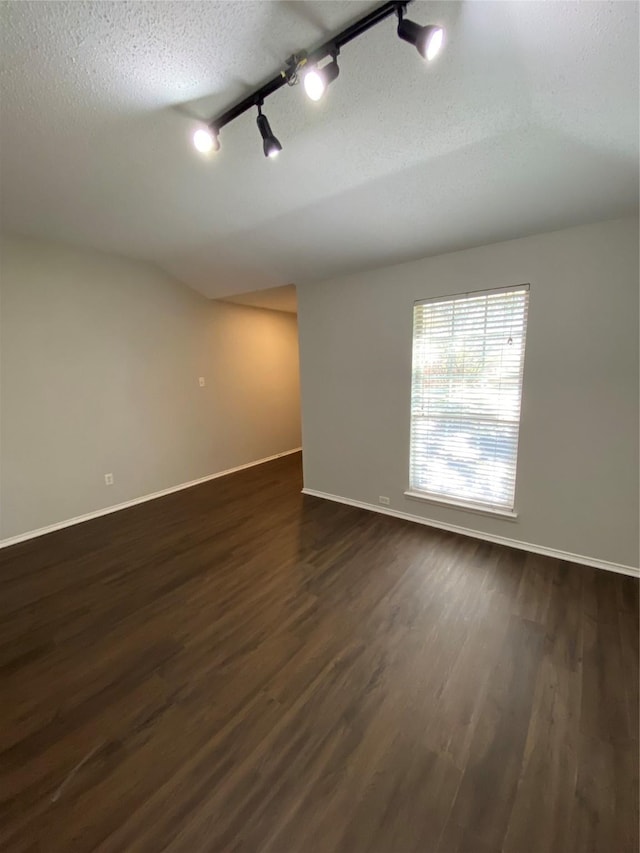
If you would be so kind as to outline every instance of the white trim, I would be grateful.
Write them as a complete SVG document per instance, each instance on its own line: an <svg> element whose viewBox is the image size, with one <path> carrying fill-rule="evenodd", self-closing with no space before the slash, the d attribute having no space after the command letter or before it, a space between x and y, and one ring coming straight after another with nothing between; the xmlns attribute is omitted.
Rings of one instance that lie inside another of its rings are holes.
<svg viewBox="0 0 640 853"><path fill-rule="evenodd" d="M302 493L308 495L387 515L466 536L542 555L635 577L640 577L640 569L633 567L528 543L459 526L422 517L376 505L347 498L303 487Z"/></svg>
<svg viewBox="0 0 640 853"><path fill-rule="evenodd" d="M0 540L0 549L78 524L152 500L222 477L301 451L303 447L298 447L293 449L234 467L152 493L53 524Z"/></svg>
<svg viewBox="0 0 640 853"><path fill-rule="evenodd" d="M437 496L433 494L409 490L405 490L404 495L410 499L440 505L450 506L463 509L467 511L485 515L496 516L510 520L516 520L518 517L518 513L514 511L457 500Z"/></svg>

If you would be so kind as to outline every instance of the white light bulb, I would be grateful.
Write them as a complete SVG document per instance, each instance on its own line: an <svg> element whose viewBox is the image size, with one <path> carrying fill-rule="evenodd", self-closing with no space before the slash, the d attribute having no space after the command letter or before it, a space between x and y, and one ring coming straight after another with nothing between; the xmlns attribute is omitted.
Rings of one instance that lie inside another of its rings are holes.
<svg viewBox="0 0 640 853"><path fill-rule="evenodd" d="M201 153L205 154L209 153L213 150L215 141L213 133L207 129L200 128L193 133L193 143L196 149Z"/></svg>
<svg viewBox="0 0 640 853"><path fill-rule="evenodd" d="M437 28L431 35L427 44L426 57L427 61L432 61L437 56L441 49L443 44L444 32L443 28Z"/></svg>
<svg viewBox="0 0 640 853"><path fill-rule="evenodd" d="M273 158L277 157L279 153L279 149L275 148L273 148L269 151L268 156L269 158Z"/></svg>
<svg viewBox="0 0 640 853"><path fill-rule="evenodd" d="M304 86L307 96L314 101L318 101L324 93L326 86L321 74L316 70L309 70L304 77Z"/></svg>

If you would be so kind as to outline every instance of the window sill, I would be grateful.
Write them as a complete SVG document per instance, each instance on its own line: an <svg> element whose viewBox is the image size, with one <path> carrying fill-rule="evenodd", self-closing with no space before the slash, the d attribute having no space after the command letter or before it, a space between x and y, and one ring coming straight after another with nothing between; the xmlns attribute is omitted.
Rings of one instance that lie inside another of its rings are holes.
<svg viewBox="0 0 640 853"><path fill-rule="evenodd" d="M413 500L460 509L469 512L502 518L513 521L517 520L519 514L514 511L480 506L472 503L448 499L416 491L406 490L403 495Z"/></svg>

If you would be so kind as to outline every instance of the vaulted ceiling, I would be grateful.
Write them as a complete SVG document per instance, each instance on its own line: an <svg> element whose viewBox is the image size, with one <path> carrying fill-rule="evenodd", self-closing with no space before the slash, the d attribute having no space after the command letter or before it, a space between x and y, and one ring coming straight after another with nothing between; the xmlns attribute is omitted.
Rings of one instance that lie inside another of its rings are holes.
<svg viewBox="0 0 640 853"><path fill-rule="evenodd" d="M443 24L448 35L446 50L431 67L396 37L392 18L343 49L340 76L320 103L307 101L301 87L280 89L264 107L284 150L276 161L264 159L253 113L246 114L221 131L221 152L207 160L197 155L190 143L195 117L211 117L275 74L289 54L316 44L378 4L366 2L281 2L15 2L2 4L0 151L3 230L61 240L151 261L208 296L221 297L296 282L310 282L357 269L635 212L638 204L638 3L629 2L415 2L408 13L416 22Z"/></svg>

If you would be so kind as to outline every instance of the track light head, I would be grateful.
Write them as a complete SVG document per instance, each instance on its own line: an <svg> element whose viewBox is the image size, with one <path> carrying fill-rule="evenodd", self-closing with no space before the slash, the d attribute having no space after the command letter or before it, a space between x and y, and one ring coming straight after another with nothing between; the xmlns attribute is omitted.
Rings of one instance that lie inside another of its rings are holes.
<svg viewBox="0 0 640 853"><path fill-rule="evenodd" d="M313 67L306 72L303 79L303 83L306 94L311 100L316 101L320 100L327 88L339 75L339 68L337 58L334 57L332 61L320 69Z"/></svg>
<svg viewBox="0 0 640 853"><path fill-rule="evenodd" d="M259 131L263 140L263 150L266 157L275 158L282 149L282 145L272 132L268 119L261 113L261 105L258 105L259 113L257 117L257 123Z"/></svg>
<svg viewBox="0 0 640 853"><path fill-rule="evenodd" d="M195 130L192 139L195 149L203 154L207 154L220 150L220 145L218 135L214 128L206 125Z"/></svg>
<svg viewBox="0 0 640 853"><path fill-rule="evenodd" d="M444 28L432 25L422 26L410 20L401 17L398 26L397 33L400 38L415 46L422 57L429 62L433 60L441 51L444 41Z"/></svg>

